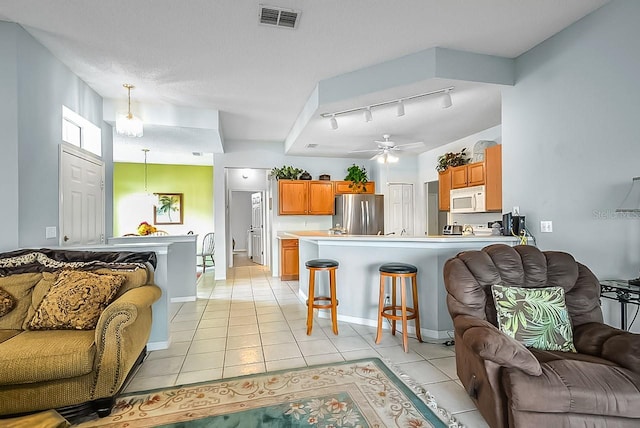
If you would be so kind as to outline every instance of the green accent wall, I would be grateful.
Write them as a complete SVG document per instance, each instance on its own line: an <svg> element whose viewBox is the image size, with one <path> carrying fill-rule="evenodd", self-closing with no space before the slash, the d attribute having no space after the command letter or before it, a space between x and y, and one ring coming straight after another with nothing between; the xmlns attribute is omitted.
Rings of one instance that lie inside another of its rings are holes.
<svg viewBox="0 0 640 428"><path fill-rule="evenodd" d="M183 225L158 225L157 228L166 231L170 234L186 234L189 230L199 235L199 243L206 232L213 232L214 213L213 200L213 166L207 166L167 165L161 164L147 164L147 193L183 193ZM114 163L113 176L114 222L113 226L114 236L121 236L128 233L136 233L137 227L143 221L153 224L153 208L148 197L145 197L145 181L144 164L130 163Z"/></svg>

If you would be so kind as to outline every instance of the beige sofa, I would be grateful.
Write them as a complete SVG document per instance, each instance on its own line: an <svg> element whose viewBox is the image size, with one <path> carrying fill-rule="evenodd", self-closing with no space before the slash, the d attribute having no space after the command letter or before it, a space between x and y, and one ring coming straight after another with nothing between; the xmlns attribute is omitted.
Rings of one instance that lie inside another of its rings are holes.
<svg viewBox="0 0 640 428"><path fill-rule="evenodd" d="M12 415L57 408L62 415L73 417L95 411L101 416L109 415L115 399L133 368L143 360L151 329L152 305L161 296L161 290L152 282L156 258L154 253L138 253L71 251L39 249L0 253L0 288L10 295L3 304L13 299L13 308L0 317L0 415ZM85 318L92 312L84 305L86 300L105 294L110 293L108 306L105 301L93 317L95 328ZM117 284L111 288L102 285L108 280ZM58 305L61 315L53 310L51 305ZM69 284L72 291L65 291L64 286ZM72 326L55 324L70 322ZM92 281L98 285L87 285Z"/></svg>

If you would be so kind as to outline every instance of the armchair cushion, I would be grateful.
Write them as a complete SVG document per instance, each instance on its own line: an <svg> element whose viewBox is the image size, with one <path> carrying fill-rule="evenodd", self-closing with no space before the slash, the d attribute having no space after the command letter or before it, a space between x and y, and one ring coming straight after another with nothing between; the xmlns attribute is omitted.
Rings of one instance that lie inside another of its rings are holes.
<svg viewBox="0 0 640 428"><path fill-rule="evenodd" d="M615 363L640 375L640 335L635 334L620 330L604 324L594 323L587 323L577 327L575 331L575 343L578 351L606 359L615 362Z"/></svg>
<svg viewBox="0 0 640 428"><path fill-rule="evenodd" d="M122 275L100 275L89 272L68 270L61 273L55 283L44 297L29 324L30 330L55 329L67 329L90 330L95 329L97 321L105 307L111 302L125 279Z"/></svg>
<svg viewBox="0 0 640 428"><path fill-rule="evenodd" d="M514 287L508 287L497 284L492 286L492 294L496 309L500 331L529 347L546 350L554 350L576 352L573 342L572 326L566 306L564 291L561 287L530 288Z"/></svg>
<svg viewBox="0 0 640 428"><path fill-rule="evenodd" d="M543 375L535 377L529 376L521 371L510 368L506 370L503 382L512 409L521 412L562 413L596 415L610 415L618 417L640 418L640 408L637 403L640 386L640 377L623 368L591 362L568 359L560 359L541 364Z"/></svg>

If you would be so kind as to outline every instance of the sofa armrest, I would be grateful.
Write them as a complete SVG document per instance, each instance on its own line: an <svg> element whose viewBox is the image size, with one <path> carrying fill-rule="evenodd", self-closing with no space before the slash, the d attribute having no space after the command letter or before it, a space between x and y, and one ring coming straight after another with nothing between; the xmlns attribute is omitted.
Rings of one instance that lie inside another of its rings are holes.
<svg viewBox="0 0 640 428"><path fill-rule="evenodd" d="M542 372L539 362L531 352L523 345L519 342L503 333L493 325L487 321L463 315L460 315L454 319L454 328L465 344L483 359L489 360L503 367L514 368L521 370L530 375L539 376Z"/></svg>
<svg viewBox="0 0 640 428"><path fill-rule="evenodd" d="M606 359L634 372L640 374L640 335L621 330L602 323L593 322L577 326L574 330L574 344L578 352L600 357Z"/></svg>
<svg viewBox="0 0 640 428"><path fill-rule="evenodd" d="M161 297L161 289L155 285L147 284L128 291L112 302L102 313L98 321L95 332L96 352L94 390L93 398L98 398L111 396L117 392L140 353L145 347L149 337L151 328L151 305Z"/></svg>

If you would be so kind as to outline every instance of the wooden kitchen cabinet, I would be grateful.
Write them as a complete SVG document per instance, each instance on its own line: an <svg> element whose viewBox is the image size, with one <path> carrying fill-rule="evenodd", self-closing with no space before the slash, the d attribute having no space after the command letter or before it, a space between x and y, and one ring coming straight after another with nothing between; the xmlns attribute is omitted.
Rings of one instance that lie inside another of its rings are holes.
<svg viewBox="0 0 640 428"><path fill-rule="evenodd" d="M279 215L333 215L334 211L334 198L333 183L329 181L289 180L278 180L279 194Z"/></svg>
<svg viewBox="0 0 640 428"><path fill-rule="evenodd" d="M483 161L456 167L449 168L451 171L451 187L454 189L480 185L485 184L485 165Z"/></svg>
<svg viewBox="0 0 640 428"><path fill-rule="evenodd" d="M502 211L502 172L501 149L501 145L495 145L485 149L485 161L484 159L486 175L485 181L486 191L486 197L485 201L487 211Z"/></svg>
<svg viewBox="0 0 640 428"><path fill-rule="evenodd" d="M451 172L452 168L447 168L445 171L439 172L439 178L438 182L439 186L439 193L438 198L439 210L444 211L450 211L450 201L451 179Z"/></svg>
<svg viewBox="0 0 640 428"><path fill-rule="evenodd" d="M298 239L281 239L280 264L280 276L281 280L299 280L299 258Z"/></svg>
<svg viewBox="0 0 640 428"><path fill-rule="evenodd" d="M371 194L375 194L375 182L370 181L365 184L365 190L361 192L357 192L352 188L350 186L352 182L350 181L334 181L334 190L335 194L349 194L356 193Z"/></svg>

